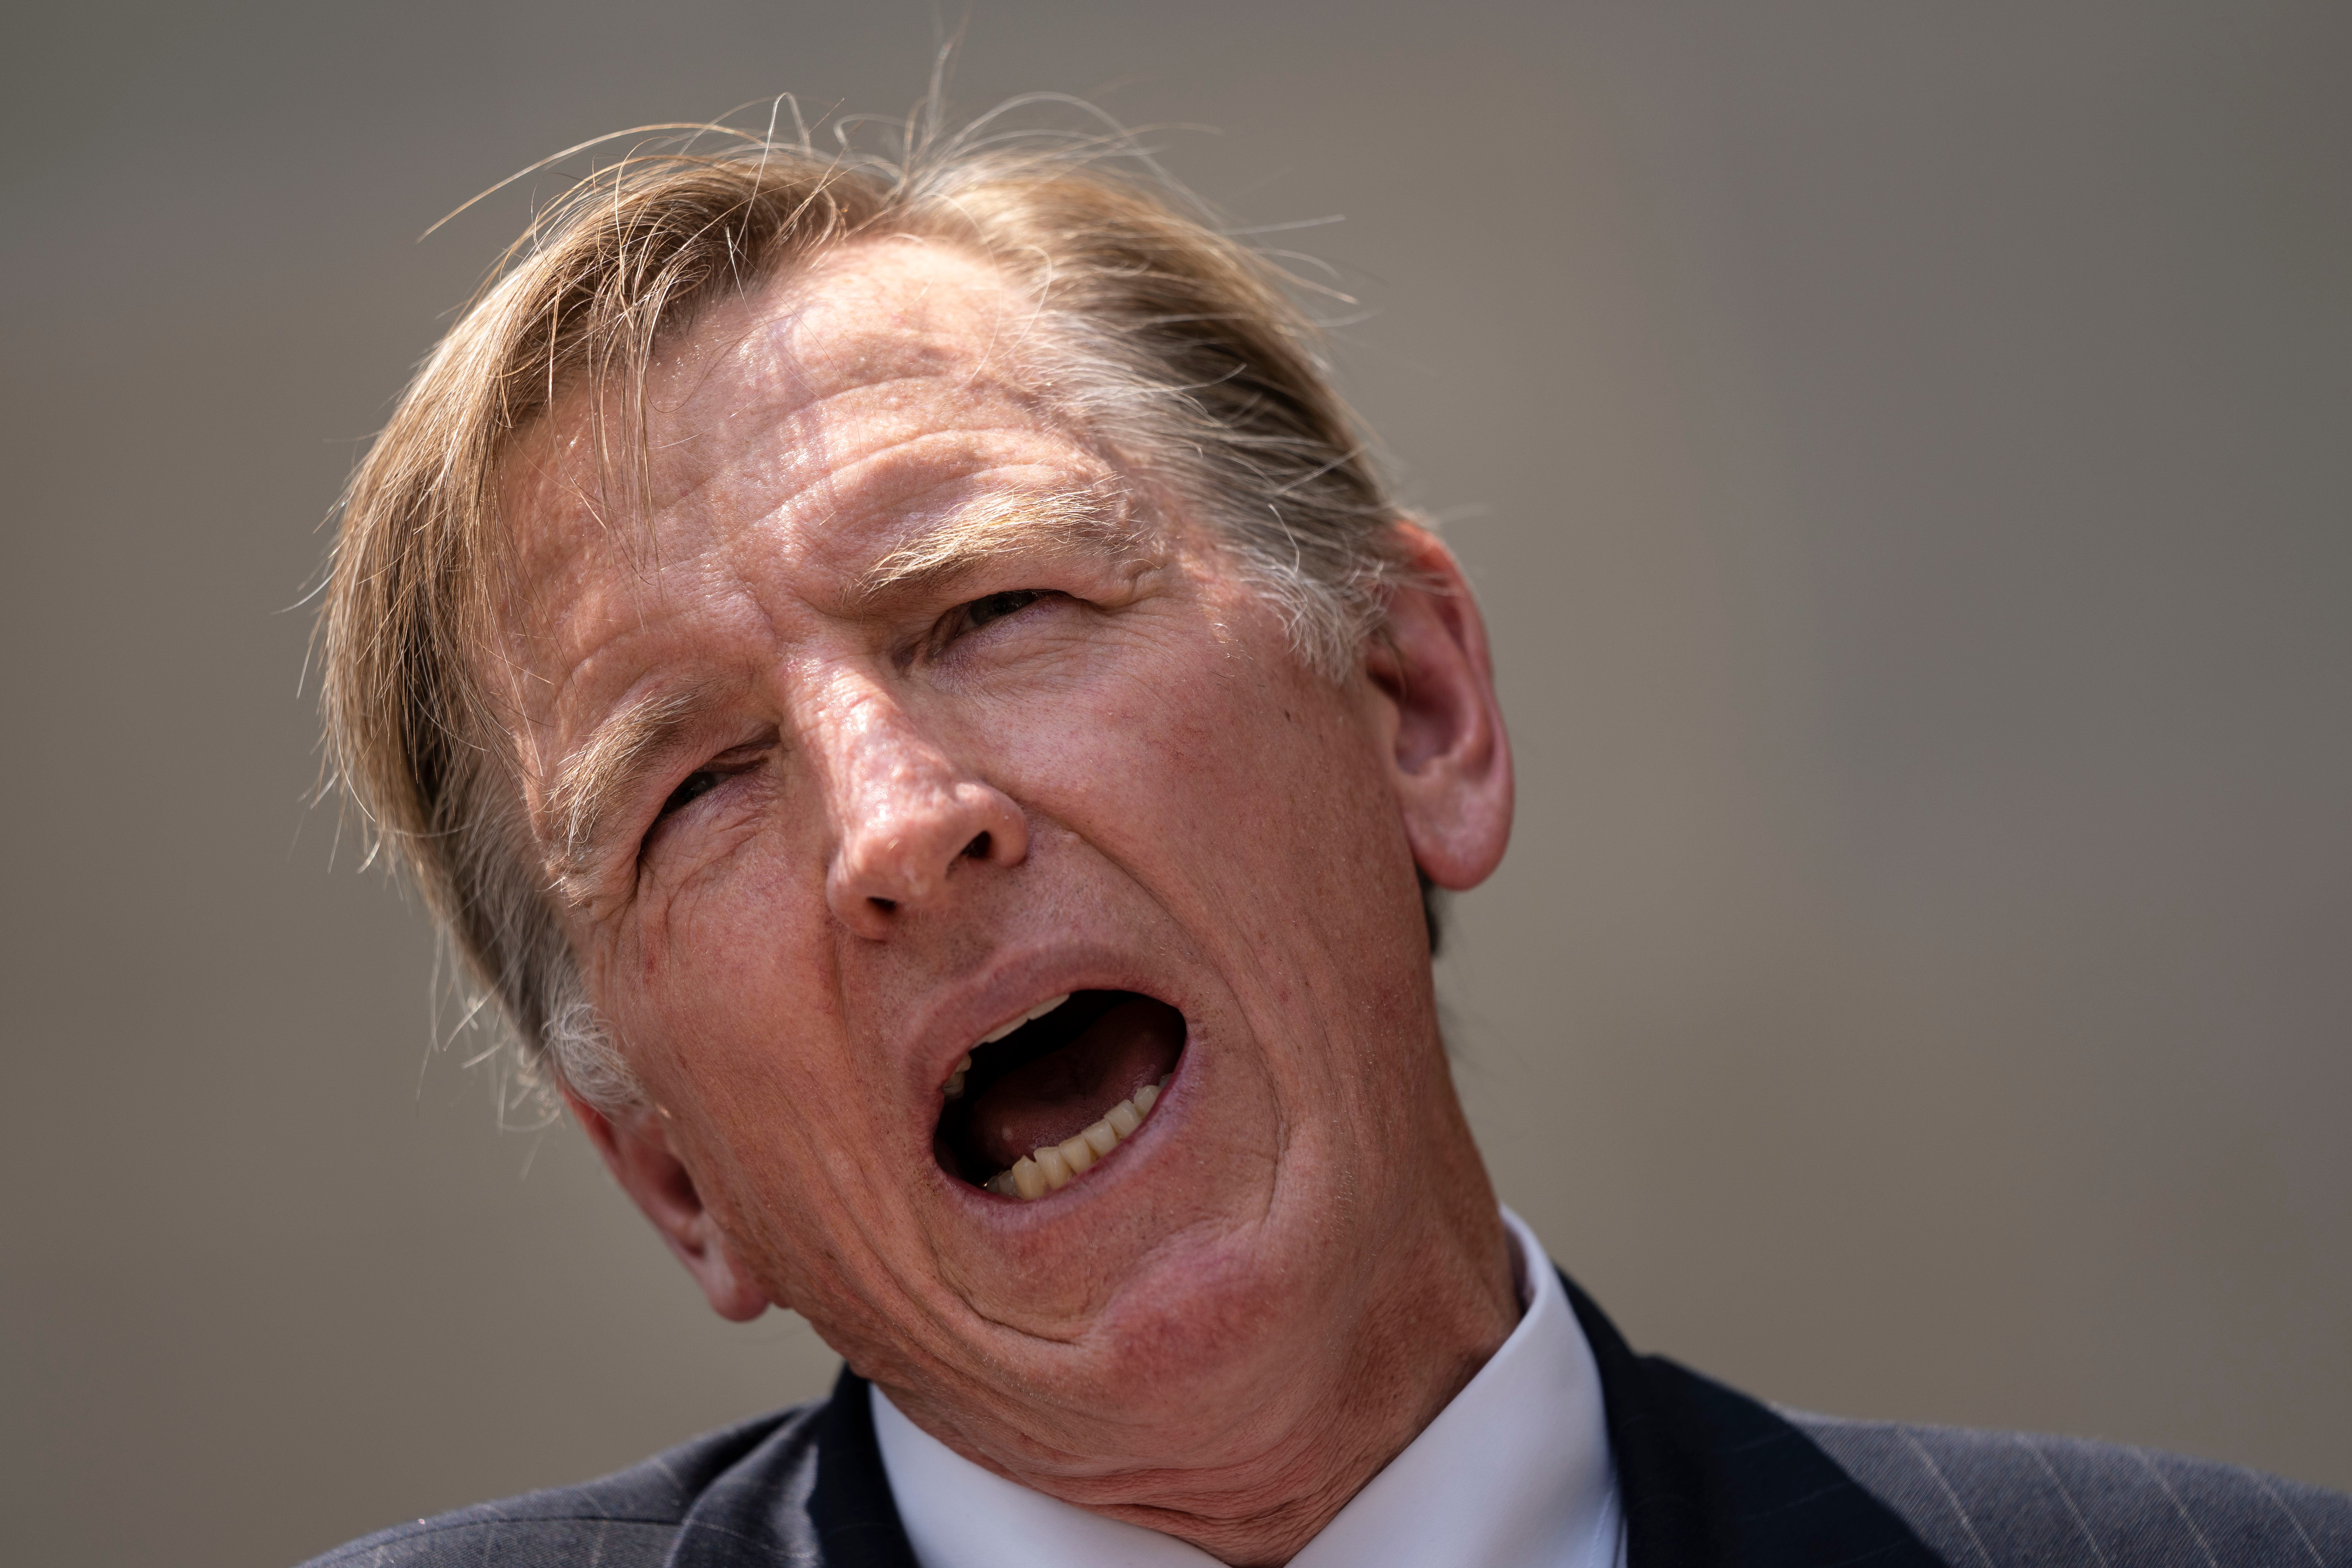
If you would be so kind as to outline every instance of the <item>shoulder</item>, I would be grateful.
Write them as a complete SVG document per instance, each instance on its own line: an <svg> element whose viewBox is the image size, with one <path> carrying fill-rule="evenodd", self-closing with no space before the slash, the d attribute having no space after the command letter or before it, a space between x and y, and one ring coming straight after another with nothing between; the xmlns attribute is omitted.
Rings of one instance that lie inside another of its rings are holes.
<svg viewBox="0 0 2352 1568"><path fill-rule="evenodd" d="M703 1435L623 1470L580 1484L524 1494L386 1529L317 1557L301 1568L425 1568L498 1562L597 1563L602 1568L652 1568L671 1561L674 1550L714 1497L756 1477L765 1486L787 1480L796 1462L804 1462L824 1402L815 1402Z"/></svg>
<svg viewBox="0 0 2352 1568"><path fill-rule="evenodd" d="M2011 1564L2076 1562L2118 1568L2175 1563L2220 1568L2246 1564L2352 1568L2352 1498L2239 1468L2125 1446L2022 1434L1855 1421L1788 1410L1782 1413L1852 1478L1900 1516L1952 1568L2011 1568Z"/></svg>

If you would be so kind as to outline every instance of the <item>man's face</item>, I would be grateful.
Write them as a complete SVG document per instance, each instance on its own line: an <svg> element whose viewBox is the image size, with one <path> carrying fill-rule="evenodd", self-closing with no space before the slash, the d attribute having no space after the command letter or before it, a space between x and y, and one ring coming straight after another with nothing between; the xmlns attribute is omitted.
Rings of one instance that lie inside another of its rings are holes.
<svg viewBox="0 0 2352 1568"><path fill-rule="evenodd" d="M1410 837L1393 781L1410 722L1376 673L1335 682L1298 667L1279 622L1187 509L1052 418L1017 369L1026 312L984 265L941 247L874 244L707 309L666 353L648 390L651 521L601 514L631 481L600 478L585 397L558 405L507 465L501 499L521 561L509 641L528 806L564 895L567 934L652 1109L607 1135L660 1144L735 1275L792 1309L935 1429L992 1462L1108 1475L1104 1416L1223 1452L1265 1423L1303 1422L1366 1334L1423 1332L1385 1278L1429 1232L1493 1210L1460 1123L1437 1037ZM984 1186L1019 1153L1073 1136L1164 1077L1149 1115L1091 1169L1031 1202ZM982 1037L1061 995L1074 1000L992 1046Z"/></svg>

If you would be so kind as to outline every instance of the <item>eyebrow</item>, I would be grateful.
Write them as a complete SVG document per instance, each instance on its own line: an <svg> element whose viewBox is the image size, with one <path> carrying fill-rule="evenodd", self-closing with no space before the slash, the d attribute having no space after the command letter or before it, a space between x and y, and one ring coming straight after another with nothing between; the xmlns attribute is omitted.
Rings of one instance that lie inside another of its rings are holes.
<svg viewBox="0 0 2352 1568"><path fill-rule="evenodd" d="M875 563L857 581L854 595L865 603L895 592L937 587L989 563L1014 548L1064 552L1107 552L1122 561L1142 555L1145 534L1128 516L1120 490L1108 481L1085 488L1052 492L997 492L960 507L953 516Z"/></svg>
<svg viewBox="0 0 2352 1568"><path fill-rule="evenodd" d="M707 680L678 689L647 694L600 723L586 742L558 765L545 800L555 838L554 864L560 883L573 881L591 868L614 808L632 796L674 747L676 742L705 709L719 683Z"/></svg>

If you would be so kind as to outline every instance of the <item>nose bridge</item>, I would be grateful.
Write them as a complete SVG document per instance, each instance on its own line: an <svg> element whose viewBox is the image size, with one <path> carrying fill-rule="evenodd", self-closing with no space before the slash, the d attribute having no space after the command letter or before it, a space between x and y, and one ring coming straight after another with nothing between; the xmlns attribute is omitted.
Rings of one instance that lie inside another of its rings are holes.
<svg viewBox="0 0 2352 1568"><path fill-rule="evenodd" d="M836 913L863 935L885 935L893 918L907 909L932 906L947 896L959 868L971 863L1010 865L1025 854L1025 837L1018 807L963 763L872 672L838 668L827 674L816 710L813 749L819 753L833 833L826 893Z"/></svg>
<svg viewBox="0 0 2352 1568"><path fill-rule="evenodd" d="M937 821L951 805L957 770L942 747L899 705L884 693L869 690L855 694L846 704L835 743L838 829L841 838L902 834Z"/></svg>

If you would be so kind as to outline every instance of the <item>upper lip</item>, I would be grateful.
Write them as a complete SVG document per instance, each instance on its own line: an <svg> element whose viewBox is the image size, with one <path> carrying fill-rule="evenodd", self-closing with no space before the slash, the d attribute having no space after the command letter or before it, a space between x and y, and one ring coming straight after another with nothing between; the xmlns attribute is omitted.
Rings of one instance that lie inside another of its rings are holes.
<svg viewBox="0 0 2352 1568"><path fill-rule="evenodd" d="M1181 997L1174 994L1163 975L1148 974L1136 958L1091 944L1070 944L1010 955L935 994L916 1015L907 1059L919 1076L914 1090L919 1104L937 1091L962 1058L977 1047L985 1034L1039 1003L1057 995L1090 990L1129 991L1156 999L1190 1016Z"/></svg>

